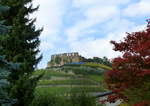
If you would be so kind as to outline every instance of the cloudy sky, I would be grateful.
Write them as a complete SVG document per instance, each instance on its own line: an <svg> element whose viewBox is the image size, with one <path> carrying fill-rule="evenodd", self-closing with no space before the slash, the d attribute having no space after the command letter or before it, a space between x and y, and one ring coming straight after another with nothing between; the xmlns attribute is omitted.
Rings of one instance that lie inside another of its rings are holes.
<svg viewBox="0 0 150 106"><path fill-rule="evenodd" d="M112 50L112 45L110 44L110 40L114 40L118 41L122 39L126 36L125 32L130 32L142 30L146 28L146 19L150 19L150 0L34 0L33 6L40 5L39 11L32 15L37 18L36 24L37 28L44 27L44 30L40 36L41 42L40 50L43 55L43 58L38 67L40 68L44 68L49 60L51 55L56 53L73 52L79 52L82 56L89 57L97 56L100 57L107 56L108 58L112 58L117 56L120 54Z"/></svg>

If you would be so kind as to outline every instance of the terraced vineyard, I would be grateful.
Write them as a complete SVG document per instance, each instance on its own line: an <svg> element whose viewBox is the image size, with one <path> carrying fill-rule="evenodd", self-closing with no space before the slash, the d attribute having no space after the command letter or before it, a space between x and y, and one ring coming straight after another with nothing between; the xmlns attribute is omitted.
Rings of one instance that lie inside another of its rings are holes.
<svg viewBox="0 0 150 106"><path fill-rule="evenodd" d="M34 76L37 76L43 74L42 78L39 81L36 88L35 95L36 98L34 99L33 104L43 104L39 106L43 106L44 103L50 104L52 102L54 106L56 105L62 106L63 103L64 105L63 106L70 106L70 104L80 104L79 106L82 104L82 100L85 103L87 103L87 106L105 106L105 105L98 103L98 98L95 98L94 95L100 93L98 92L103 92L107 91L107 90L103 81L104 75L104 74L106 71L111 69L111 67L106 66L102 64L92 63L72 63L70 64L65 64L64 66L58 67L53 67L46 69L38 70L34 72ZM66 104L70 103L69 105ZM89 101L89 103L86 102ZM76 102L78 103L73 103Z"/></svg>
<svg viewBox="0 0 150 106"><path fill-rule="evenodd" d="M103 65L89 63L82 65L77 64L73 65L73 64L66 65L62 67L48 68L50 69L37 70L34 74L34 75L38 75L43 74L43 76L39 82L38 81L37 91L40 92L44 91L45 92L55 94L53 93L60 94L64 94L68 93L73 90L73 91L78 92L82 91L80 90L82 89L86 91L87 92L99 92L104 91L106 90L103 83L103 76L106 69L111 69L110 67ZM105 68L100 68L103 67Z"/></svg>

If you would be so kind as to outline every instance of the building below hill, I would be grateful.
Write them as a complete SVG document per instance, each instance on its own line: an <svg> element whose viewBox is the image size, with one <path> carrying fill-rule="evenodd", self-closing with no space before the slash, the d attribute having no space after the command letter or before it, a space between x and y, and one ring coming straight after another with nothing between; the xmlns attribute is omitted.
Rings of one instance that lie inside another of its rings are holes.
<svg viewBox="0 0 150 106"><path fill-rule="evenodd" d="M51 60L48 62L47 67L47 68L51 67L55 67L62 66L67 63L73 63L82 62L84 59L85 58L80 55L79 54L78 52L74 52L70 53L56 54L51 56Z"/></svg>

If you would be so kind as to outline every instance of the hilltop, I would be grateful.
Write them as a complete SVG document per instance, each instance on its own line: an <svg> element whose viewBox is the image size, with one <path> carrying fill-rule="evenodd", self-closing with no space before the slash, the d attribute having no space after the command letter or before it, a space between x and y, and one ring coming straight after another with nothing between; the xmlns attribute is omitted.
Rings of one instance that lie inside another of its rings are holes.
<svg viewBox="0 0 150 106"><path fill-rule="evenodd" d="M83 63L89 62L102 64L108 66L112 67L111 66L111 61L106 57L101 58L97 57L90 58L86 58L78 54L80 53L77 52L74 52L70 53L65 53L59 54L55 54L51 56L51 60L47 63L47 68L55 67L59 67L64 65L72 63L73 64L79 64L85 62Z"/></svg>
<svg viewBox="0 0 150 106"><path fill-rule="evenodd" d="M46 92L57 93L65 93L70 91L71 89L75 89L75 91L79 92L79 88L83 88L89 92L94 92L105 91L105 89L103 85L103 77L104 73L108 70L111 70L111 62L105 57L101 58L95 57L91 59L87 59L77 53L66 53L62 54L56 54L51 56L51 59L49 63L48 61L48 67L45 69L36 71L34 75L40 75L41 73L45 73L44 74L42 78L38 83L37 91L38 90L44 89L49 91Z"/></svg>
<svg viewBox="0 0 150 106"><path fill-rule="evenodd" d="M107 90L104 83L104 74L107 70L111 70L111 62L106 57L100 58L96 57L87 59L77 53L65 53L63 54L56 54L51 56L51 59L49 63L48 62L48 66L46 69L40 70L35 71L34 75L37 76L42 74L43 73L44 73L42 77L39 81L36 88L36 93L41 95L45 95L43 96L44 98L46 94L47 95L55 95L58 97L67 97L71 95L72 93L81 94L84 92L85 92L88 94L96 94L100 92L104 92L107 91Z"/></svg>

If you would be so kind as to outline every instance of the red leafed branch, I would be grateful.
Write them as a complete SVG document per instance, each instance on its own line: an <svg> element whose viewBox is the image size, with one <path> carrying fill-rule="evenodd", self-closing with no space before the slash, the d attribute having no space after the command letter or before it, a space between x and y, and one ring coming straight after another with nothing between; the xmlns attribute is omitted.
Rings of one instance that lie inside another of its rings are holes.
<svg viewBox="0 0 150 106"><path fill-rule="evenodd" d="M106 72L105 77L105 81L107 84L109 89L117 93L116 95L112 95L108 97L108 101L110 101L110 102L114 100L121 99L130 103L134 105L135 106L148 106L146 105L138 105L140 102L141 104L144 103L150 105L147 101L150 101L150 20L147 20L148 23L147 28L145 31L131 33L127 33L127 37L124 38L124 40L118 43L114 41L111 41L111 42L114 46L114 50L122 52L124 54L120 57L114 58L113 61L113 70ZM138 104L136 105L133 104Z"/></svg>

